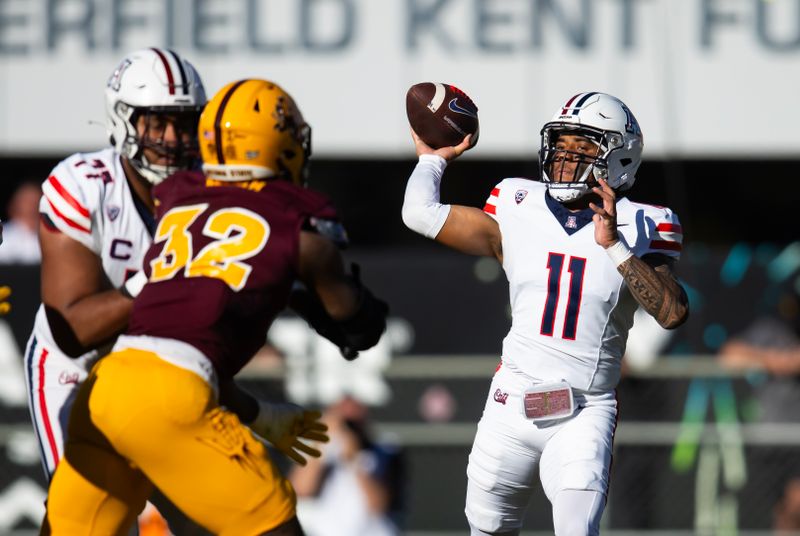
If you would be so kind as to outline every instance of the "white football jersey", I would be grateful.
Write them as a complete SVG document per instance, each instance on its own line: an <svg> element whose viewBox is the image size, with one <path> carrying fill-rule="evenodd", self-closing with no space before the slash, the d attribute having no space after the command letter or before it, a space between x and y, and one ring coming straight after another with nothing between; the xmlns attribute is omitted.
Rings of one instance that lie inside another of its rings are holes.
<svg viewBox="0 0 800 536"><path fill-rule="evenodd" d="M155 221L148 209L135 195L128 184L119 155L111 148L95 152L74 154L58 164L42 186L43 194L40 203L40 212L47 225L61 231L88 248L100 258L105 273L114 288L118 288L130 277L141 269L143 258L152 241L148 227L154 228ZM40 305L34 325L34 334L41 343L55 346L43 309ZM89 367L97 356L97 351L92 351L76 361Z"/></svg>
<svg viewBox="0 0 800 536"><path fill-rule="evenodd" d="M572 213L547 195L546 185L526 179L508 178L497 184L483 209L498 222L502 235L503 265L509 282L513 324L503 343L503 362L540 381L567 380L574 389L596 393L612 389L617 385L628 332L638 305L606 252L595 241L591 209ZM677 259L680 254L682 237L680 223L670 209L637 203L622 198L617 200L618 231L622 239L638 258L653 252Z"/></svg>

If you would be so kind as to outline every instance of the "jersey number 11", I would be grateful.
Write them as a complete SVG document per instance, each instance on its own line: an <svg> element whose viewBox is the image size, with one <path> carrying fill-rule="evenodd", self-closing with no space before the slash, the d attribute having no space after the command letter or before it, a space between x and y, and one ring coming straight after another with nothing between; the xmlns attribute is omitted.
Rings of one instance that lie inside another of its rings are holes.
<svg viewBox="0 0 800 536"><path fill-rule="evenodd" d="M569 293L566 312L561 337L568 340L575 340L582 293L582 289L586 263L586 258L569 256L568 270L570 274ZM562 269L564 264L565 255L551 252L548 257L547 266L549 273L545 305L541 323L541 335L553 336L556 312L559 300Z"/></svg>

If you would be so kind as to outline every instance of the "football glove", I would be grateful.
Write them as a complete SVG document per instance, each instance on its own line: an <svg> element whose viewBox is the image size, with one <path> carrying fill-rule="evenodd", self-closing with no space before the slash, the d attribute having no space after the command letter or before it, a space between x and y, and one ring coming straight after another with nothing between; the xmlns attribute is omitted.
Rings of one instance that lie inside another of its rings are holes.
<svg viewBox="0 0 800 536"><path fill-rule="evenodd" d="M292 292L291 307L298 314L321 336L330 341L338 347L343 357L348 360L354 360L358 355L358 351L351 347L346 335L338 323L329 316L318 297L312 292L303 287L297 286Z"/></svg>
<svg viewBox="0 0 800 536"><path fill-rule="evenodd" d="M326 442L330 439L326 432L328 427L320 421L321 415L320 411L312 411L291 403L272 404L259 401L259 414L249 426L257 434L268 440L277 449L299 464L306 465L306 456L319 457L322 453L299 439L321 442Z"/></svg>
<svg viewBox="0 0 800 536"><path fill-rule="evenodd" d="M358 357L360 350L366 350L377 344L385 328L389 308L386 302L375 297L362 283L360 277L360 265L351 263L351 278L359 293L359 306L353 317L343 321L337 321L330 317L316 294L302 287L296 287L292 294L291 306L318 334L332 342L338 347L342 356L349 361Z"/></svg>

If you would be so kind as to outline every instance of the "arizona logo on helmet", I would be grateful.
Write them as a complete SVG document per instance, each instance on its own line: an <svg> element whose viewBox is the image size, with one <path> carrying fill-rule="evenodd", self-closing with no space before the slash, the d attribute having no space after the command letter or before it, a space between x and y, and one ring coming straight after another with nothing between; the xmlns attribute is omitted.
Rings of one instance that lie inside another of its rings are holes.
<svg viewBox="0 0 800 536"><path fill-rule="evenodd" d="M626 105L622 104L621 103L621 107L625 113L627 117L625 128L626 132L636 135L643 139L643 135L640 127L637 121L630 110Z"/></svg>
<svg viewBox="0 0 800 536"><path fill-rule="evenodd" d="M107 83L107 87L119 93L121 86L121 80L124 73L132 64L132 60L125 58L115 70L112 75L109 79Z"/></svg>

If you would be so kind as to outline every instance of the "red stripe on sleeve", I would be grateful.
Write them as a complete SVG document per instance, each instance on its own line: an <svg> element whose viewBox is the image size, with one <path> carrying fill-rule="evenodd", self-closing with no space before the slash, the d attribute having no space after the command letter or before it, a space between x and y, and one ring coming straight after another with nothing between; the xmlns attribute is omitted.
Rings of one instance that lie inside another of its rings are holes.
<svg viewBox="0 0 800 536"><path fill-rule="evenodd" d="M682 233L682 229L681 225L677 224L667 223L659 223L657 226L657 231L665 232L669 232Z"/></svg>
<svg viewBox="0 0 800 536"><path fill-rule="evenodd" d="M487 213L494 215L496 215L496 209L495 205L492 205L487 203L484 207L485 208L483 210Z"/></svg>
<svg viewBox="0 0 800 536"><path fill-rule="evenodd" d="M85 233L90 234L90 230L79 224L73 221L64 215L56 208L52 202L48 198L48 203L57 216L63 220L66 224Z"/></svg>
<svg viewBox="0 0 800 536"><path fill-rule="evenodd" d="M500 191L499 188L494 188L491 193L492 196L499 196Z"/></svg>
<svg viewBox="0 0 800 536"><path fill-rule="evenodd" d="M650 244L650 249L659 249L675 251L681 251L682 247L680 243L676 242L660 240L653 240Z"/></svg>
<svg viewBox="0 0 800 536"><path fill-rule="evenodd" d="M48 180L55 189L65 201L66 201L82 215L88 218L90 217L89 211L85 207L81 205L79 201L72 196L66 188L64 188L55 176L51 175Z"/></svg>

